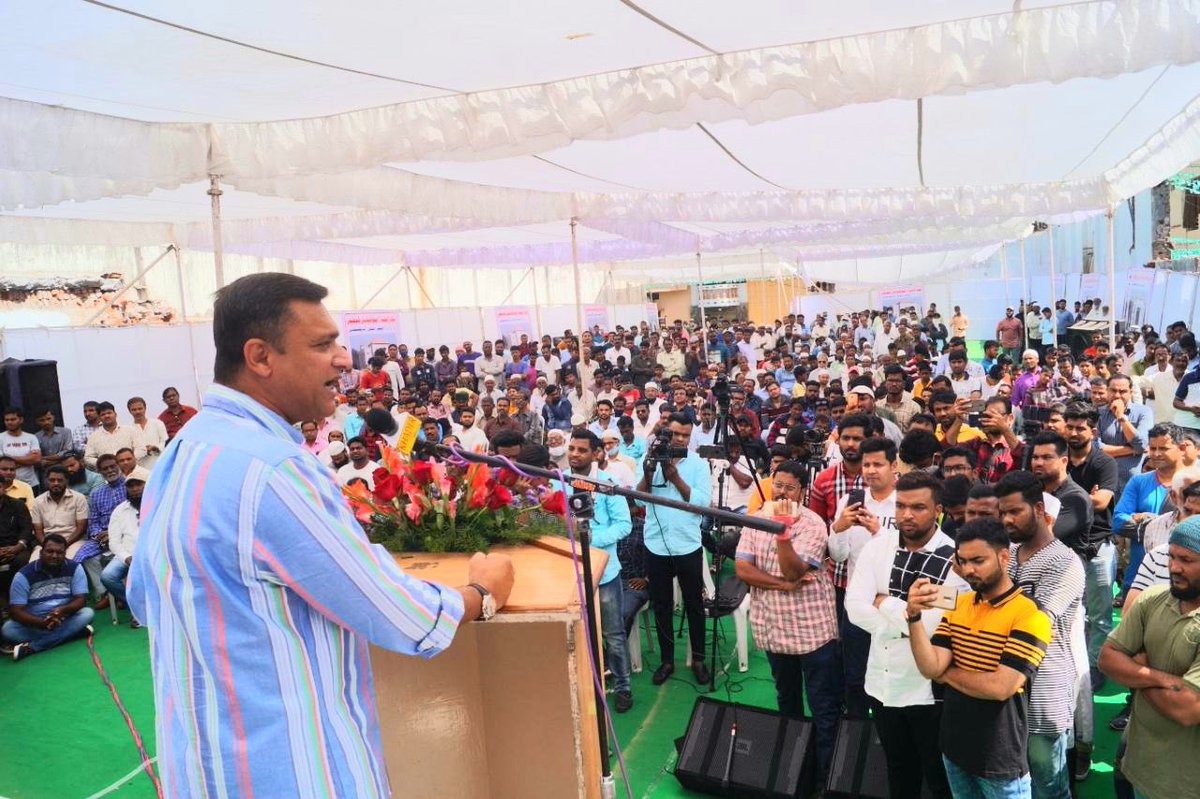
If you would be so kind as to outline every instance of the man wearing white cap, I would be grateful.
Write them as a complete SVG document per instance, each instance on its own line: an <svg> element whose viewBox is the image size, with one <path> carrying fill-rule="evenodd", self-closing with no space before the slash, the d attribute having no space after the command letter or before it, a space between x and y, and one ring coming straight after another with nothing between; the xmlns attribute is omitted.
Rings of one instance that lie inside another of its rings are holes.
<svg viewBox="0 0 1200 799"><path fill-rule="evenodd" d="M125 603L125 580L132 558L140 526L140 514L142 495L150 474L147 469L137 466L125 477L126 499L111 512L108 530L109 538L108 544L113 557L103 569L101 581L110 594L120 603ZM137 620L133 619L130 627L139 628Z"/></svg>
<svg viewBox="0 0 1200 799"><path fill-rule="evenodd" d="M603 452L600 462L600 468L609 474L618 485L627 488L633 488L637 482L637 463L631 458L620 451L620 433L614 429L607 429L600 436L603 446Z"/></svg>

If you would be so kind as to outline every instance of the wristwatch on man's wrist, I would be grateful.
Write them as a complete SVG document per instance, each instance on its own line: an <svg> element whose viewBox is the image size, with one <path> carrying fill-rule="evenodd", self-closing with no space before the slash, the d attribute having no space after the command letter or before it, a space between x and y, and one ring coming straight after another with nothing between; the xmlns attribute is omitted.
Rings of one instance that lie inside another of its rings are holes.
<svg viewBox="0 0 1200 799"><path fill-rule="evenodd" d="M491 593L478 583L472 583L468 586L475 590L480 594L481 600L481 612L479 620L485 621L489 620L495 616L497 611L496 606L495 599Z"/></svg>

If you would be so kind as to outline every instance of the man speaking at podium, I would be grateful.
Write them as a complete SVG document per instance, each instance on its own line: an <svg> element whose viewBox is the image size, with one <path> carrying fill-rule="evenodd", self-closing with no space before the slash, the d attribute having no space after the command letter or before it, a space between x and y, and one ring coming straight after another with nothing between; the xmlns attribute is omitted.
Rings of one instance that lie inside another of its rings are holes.
<svg viewBox="0 0 1200 799"><path fill-rule="evenodd" d="M149 628L157 719L158 760L165 794L170 797L390 797L375 708L368 644L427 658L449 647L460 622L504 605L513 584L513 563L502 555L477 555L470 561L469 586L452 589L407 576L384 549L369 544L328 471L302 447L295 423L329 417L340 370L351 366L349 355L337 341L339 329L323 304L326 288L282 272L247 275L218 291L214 307L215 381L199 414L171 441L155 468L143 499L141 531L131 568L128 601L136 617Z"/></svg>

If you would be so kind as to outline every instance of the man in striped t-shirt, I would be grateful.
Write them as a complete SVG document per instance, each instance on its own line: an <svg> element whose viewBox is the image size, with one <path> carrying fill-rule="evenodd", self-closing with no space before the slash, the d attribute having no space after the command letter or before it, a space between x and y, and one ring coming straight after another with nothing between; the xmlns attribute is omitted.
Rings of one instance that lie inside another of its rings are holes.
<svg viewBox="0 0 1200 799"><path fill-rule="evenodd" d="M469 565L468 585L457 589L422 581L407 574L381 546L370 544L329 472L300 446L299 421L331 416L337 380L351 359L337 341L339 328L321 302L327 290L300 277L277 272L248 275L219 290L214 307L215 379L201 410L167 446L144 492L139 539L129 572L128 601L137 619L149 628L159 762L165 795L173 797L390 797L374 697L368 644L427 658L449 647L460 623L506 602L513 580L512 561L500 555L475 555Z"/></svg>
<svg viewBox="0 0 1200 799"><path fill-rule="evenodd" d="M923 611L933 609L940 588L922 577L913 583L908 595L907 619L913 656L921 675L946 685L939 740L951 790L955 796L1002 796L1013 799L1031 796L1027 751L1027 709L1025 688L1039 668L1051 638L1051 622L1008 576L1010 540L1000 520L983 518L966 523L958 532L956 546L962 576L974 590L959 595L954 609L946 613L931 639L921 622Z"/></svg>
<svg viewBox="0 0 1200 799"><path fill-rule="evenodd" d="M1041 480L1029 472L1013 471L1004 476L995 487L1001 519L1013 543L1008 574L1052 621L1052 637L1029 694L1029 766L1034 795L1042 799L1069 799L1071 793L1068 757L1074 720L1077 678L1075 641L1080 621L1080 610L1086 578L1081 562L1073 550L1056 537L1047 520Z"/></svg>

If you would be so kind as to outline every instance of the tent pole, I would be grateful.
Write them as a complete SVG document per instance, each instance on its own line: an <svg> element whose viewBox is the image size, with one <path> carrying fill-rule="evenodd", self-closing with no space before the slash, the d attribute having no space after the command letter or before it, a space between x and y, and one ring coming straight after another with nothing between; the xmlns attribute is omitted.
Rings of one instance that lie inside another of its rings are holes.
<svg viewBox="0 0 1200 799"><path fill-rule="evenodd" d="M577 218L573 216L570 221L571 246L572 262L574 274L576 312L577 322L576 335L582 336L584 316L582 302L581 278L578 261L577 242Z"/></svg>
<svg viewBox="0 0 1200 799"><path fill-rule="evenodd" d="M223 251L220 198L223 193L220 187L220 175L210 174L210 186L207 193L211 198L211 210L213 241L214 265L216 284L218 289L224 286Z"/></svg>
<svg viewBox="0 0 1200 799"><path fill-rule="evenodd" d="M706 315L703 292L704 278L703 280L701 252L697 249L696 256L696 262L698 279L697 288L697 297L699 306L701 326L707 337L707 328Z"/></svg>
<svg viewBox="0 0 1200 799"><path fill-rule="evenodd" d="M536 267L531 266L529 269L532 279L532 283L534 302L534 307L535 313L534 318L539 334L542 329L541 316L541 308L537 283L538 283L538 275L536 271Z"/></svg>
<svg viewBox="0 0 1200 799"><path fill-rule="evenodd" d="M1047 237L1049 254L1048 258L1050 282L1050 306L1052 310L1052 317L1055 316L1057 299L1056 286L1054 247L1052 229L1052 225L1047 225ZM1058 344L1057 319L1053 318L1054 335L1053 340L1055 348Z"/></svg>
<svg viewBox="0 0 1200 799"><path fill-rule="evenodd" d="M402 266L394 272L368 299L358 306L358 310L363 310L373 302L384 290L388 286L398 277L405 272L406 267ZM411 296L409 305L411 306ZM406 287L407 289L407 280Z"/></svg>
<svg viewBox="0 0 1200 799"><path fill-rule="evenodd" d="M1022 237L1020 241L1020 262L1022 286L1021 287L1021 296L1019 300L1019 305L1023 304L1028 296L1026 268L1026 237ZM1024 310L1018 309L1020 314L1022 323L1024 323Z"/></svg>
<svg viewBox="0 0 1200 799"><path fill-rule="evenodd" d="M412 278L420 290L426 301L428 302L431 309L437 308L436 303L435 303L419 278L413 271L410 266L403 267Z"/></svg>
<svg viewBox="0 0 1200 799"><path fill-rule="evenodd" d="M782 267L781 263L777 263L776 275L777 303L777 310L782 309L784 302L783 286L782 271Z"/></svg>
<svg viewBox="0 0 1200 799"><path fill-rule="evenodd" d="M497 307L502 307L506 305L517 289L532 272L534 268L530 267L523 272L520 280L514 286L511 282L511 271L505 270L508 277L507 283L511 286L507 295L497 304Z"/></svg>
<svg viewBox="0 0 1200 799"><path fill-rule="evenodd" d="M1011 304L1010 294L1008 282L1007 255L1007 245L1002 245L1000 252L1000 256L1002 279L1004 287L1006 306Z"/></svg>
<svg viewBox="0 0 1200 799"><path fill-rule="evenodd" d="M186 329L188 338L188 347L197 402L203 397L196 360L195 349L192 326L188 320L186 294L181 256L181 252L177 245L172 245L179 289L180 313L181 322Z"/></svg>
<svg viewBox="0 0 1200 799"><path fill-rule="evenodd" d="M765 264L765 256L763 248L760 248L760 271L761 277L760 292L760 296L762 300L761 310L765 312L766 304L768 279Z"/></svg>
<svg viewBox="0 0 1200 799"><path fill-rule="evenodd" d="M1116 206L1109 207L1106 215L1108 254L1109 304L1109 335L1111 352L1116 352L1116 317L1117 309L1115 301L1115 268L1116 262L1115 249L1114 215Z"/></svg>
<svg viewBox="0 0 1200 799"><path fill-rule="evenodd" d="M174 244L169 244L164 251L148 265L143 268L130 280L125 282L121 289L107 302L85 321L83 326L87 327L93 324L121 297L169 254L176 249Z"/></svg>

